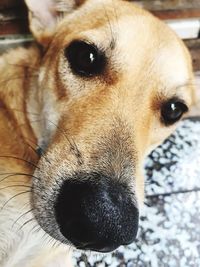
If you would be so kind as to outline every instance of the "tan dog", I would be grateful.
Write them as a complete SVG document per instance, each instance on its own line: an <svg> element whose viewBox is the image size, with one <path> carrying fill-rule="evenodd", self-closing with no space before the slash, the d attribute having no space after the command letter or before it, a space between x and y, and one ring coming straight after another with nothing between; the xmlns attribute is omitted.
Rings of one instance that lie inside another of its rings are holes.
<svg viewBox="0 0 200 267"><path fill-rule="evenodd" d="M143 199L144 184L142 170L144 158L148 151L165 139L174 129L177 122L193 103L193 78L190 56L182 41L163 23L147 12L126 1L116 0L59 1L53 0L26 0L30 13L30 27L37 43L27 49L21 48L11 51L0 58L0 145L1 149L0 158L1 184L0 197L1 210L0 217L0 267L34 267L67 266L67 258L68 244L81 249L107 252L133 241L137 233L139 212Z"/></svg>

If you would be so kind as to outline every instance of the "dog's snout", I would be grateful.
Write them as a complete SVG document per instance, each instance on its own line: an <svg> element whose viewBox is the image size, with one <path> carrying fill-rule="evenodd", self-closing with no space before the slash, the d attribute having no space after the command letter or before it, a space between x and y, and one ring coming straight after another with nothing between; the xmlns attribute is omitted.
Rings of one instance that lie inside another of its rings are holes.
<svg viewBox="0 0 200 267"><path fill-rule="evenodd" d="M131 243L136 237L138 226L138 210L134 202L134 196L131 192L128 187L121 183L113 181L102 175L84 175L80 174L72 179L67 179L62 186L55 205L56 218L60 228L61 233L74 245L79 248L104 252L108 252L114 250L119 246Z"/></svg>

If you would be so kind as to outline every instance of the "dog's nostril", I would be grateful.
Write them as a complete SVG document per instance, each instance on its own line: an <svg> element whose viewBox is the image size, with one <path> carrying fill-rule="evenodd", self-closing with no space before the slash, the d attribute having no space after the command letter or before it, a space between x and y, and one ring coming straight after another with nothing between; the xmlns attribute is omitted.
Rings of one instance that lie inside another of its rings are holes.
<svg viewBox="0 0 200 267"><path fill-rule="evenodd" d="M109 180L106 176L101 176L95 177L91 174L83 177L76 176L76 180L68 179L70 180L65 181L58 196L55 208L56 218L60 228L61 233L72 243L78 248L94 250L102 252L107 252L113 250L119 246L133 242L136 236L138 227L138 218L139 216L137 207L133 204L133 197L128 187L123 184Z"/></svg>

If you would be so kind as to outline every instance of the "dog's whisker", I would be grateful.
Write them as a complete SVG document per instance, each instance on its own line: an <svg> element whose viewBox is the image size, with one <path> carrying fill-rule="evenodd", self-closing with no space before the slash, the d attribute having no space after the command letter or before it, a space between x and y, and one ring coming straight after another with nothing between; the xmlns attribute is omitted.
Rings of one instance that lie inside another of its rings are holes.
<svg viewBox="0 0 200 267"><path fill-rule="evenodd" d="M78 158L81 157L81 153L76 144L74 140L73 139L73 144L72 142L67 135L66 131L65 130L60 128L57 124L52 121L48 119L40 119L38 120L30 121L31 123L35 123L45 121L49 121L49 123L53 124L58 130L59 131L62 133L70 145L70 147L71 151L76 152L76 155ZM22 125L26 125L25 123L24 124L20 124L19 127L24 126ZM37 144L38 147L44 151L41 147ZM27 138L25 138L28 140L31 140ZM48 160L49 162L49 159Z"/></svg>
<svg viewBox="0 0 200 267"><path fill-rule="evenodd" d="M31 190L26 190L28 191L24 191L16 194L7 200L0 209L0 212L3 210L8 203L17 197L23 195L24 194L31 193Z"/></svg>
<svg viewBox="0 0 200 267"><path fill-rule="evenodd" d="M30 209L21 215L13 222L12 227L13 228L18 221L28 214L32 212L33 212L34 209L32 208Z"/></svg>
<svg viewBox="0 0 200 267"><path fill-rule="evenodd" d="M50 120L47 120L51 123L61 132L69 144L70 146L70 150L73 152L77 159L80 159L81 155L81 153L76 144L74 140L71 141L67 135L66 130L65 130L61 128L56 124Z"/></svg>
<svg viewBox="0 0 200 267"><path fill-rule="evenodd" d="M54 240L51 236L50 236L44 231L43 235L42 236L43 242L45 242L45 243L50 245L51 241Z"/></svg>
<svg viewBox="0 0 200 267"><path fill-rule="evenodd" d="M25 173L0 173L0 176L6 175L2 180L1 178L0 183L7 179L7 178L15 176L25 176L29 177L34 178L37 180L39 180L39 178L33 175Z"/></svg>
<svg viewBox="0 0 200 267"><path fill-rule="evenodd" d="M52 247L53 249L58 247L59 246L59 242L57 240L53 239L52 241L54 241L52 245Z"/></svg>
<svg viewBox="0 0 200 267"><path fill-rule="evenodd" d="M30 174L22 173L13 173L7 172L9 173L0 173L0 176L7 175L28 175Z"/></svg>
<svg viewBox="0 0 200 267"><path fill-rule="evenodd" d="M29 234L30 235L32 233L37 234L35 233L40 233L38 232L42 229L41 228L38 224L36 220L35 221L34 223L36 224L31 228L30 227ZM35 219L35 218L34 217L34 219ZM34 230L35 229L37 230Z"/></svg>
<svg viewBox="0 0 200 267"><path fill-rule="evenodd" d="M52 121L51 120L47 120L52 124L63 134L70 145L70 149L74 154L77 158L81 165L82 163L83 165L82 155L76 144L74 140L72 141L71 142L67 135L65 130L62 129L56 124ZM37 144L38 148L40 148L42 152L42 156L46 159L46 161L50 163L50 162L48 158L44 153L43 149ZM37 119L39 120L30 121L31 123L35 123L44 121L46 119ZM25 123L17 125L19 128L23 126L26 126L26 123ZM34 116L40 116L40 114L38 114L34 113ZM19 110L15 110L18 112L24 112L20 110ZM32 165L37 168L39 168L35 165ZM26 138L24 139L26 139L30 141L30 139ZM35 151L36 153L38 152L36 151ZM34 164L32 163L31 163L29 164ZM30 144L29 145L31 148Z"/></svg>
<svg viewBox="0 0 200 267"><path fill-rule="evenodd" d="M0 188L0 190L4 190L9 188L20 187L30 188L32 187L27 185L21 184L23 185L16 184L18 185L12 185Z"/></svg>
<svg viewBox="0 0 200 267"><path fill-rule="evenodd" d="M30 230L30 234L31 232L35 233L38 233L41 229L41 228L37 222Z"/></svg>
<svg viewBox="0 0 200 267"><path fill-rule="evenodd" d="M39 159L39 155L36 149L31 145L27 142L26 143L27 147L30 148L31 148L31 149L38 157ZM29 141L30 141L30 140L29 139Z"/></svg>
<svg viewBox="0 0 200 267"><path fill-rule="evenodd" d="M82 154L77 145L74 139L72 138L71 137L73 144L74 154L75 154L77 158L80 165L84 164L83 163L83 158Z"/></svg>
<svg viewBox="0 0 200 267"><path fill-rule="evenodd" d="M20 226L19 230L21 230L28 224L36 220L34 219L36 218L32 218L28 220Z"/></svg>
<svg viewBox="0 0 200 267"><path fill-rule="evenodd" d="M13 156L5 155L0 155L0 158L2 158L14 159L18 160L23 161L29 164L38 169L40 168L32 162L29 161L25 159Z"/></svg>
<svg viewBox="0 0 200 267"><path fill-rule="evenodd" d="M33 141L31 139L25 138L27 140L31 142L38 147L37 148L37 149L36 149L28 143L27 144L36 154L39 158L41 156L43 158L50 164L51 164L50 160L48 158L45 154L45 152L42 147L37 144ZM38 149L40 150L40 155L39 154L37 150Z"/></svg>

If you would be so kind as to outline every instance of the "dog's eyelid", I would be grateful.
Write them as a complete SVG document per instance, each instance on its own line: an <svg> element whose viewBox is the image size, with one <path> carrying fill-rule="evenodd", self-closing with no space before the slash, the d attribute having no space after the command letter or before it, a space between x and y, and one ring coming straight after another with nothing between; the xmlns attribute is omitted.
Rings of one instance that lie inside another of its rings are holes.
<svg viewBox="0 0 200 267"><path fill-rule="evenodd" d="M157 105L156 106L159 110L161 106L166 103L171 102L180 102L188 107L189 106L187 102L184 98L177 94L168 95L161 93L159 93L156 98ZM169 88L168 91L174 91L173 87L171 90Z"/></svg>
<svg viewBox="0 0 200 267"><path fill-rule="evenodd" d="M186 106L188 110L189 110L189 109L188 105L184 99L176 95L175 95L171 97L170 96L167 100L166 98L164 102L163 100L163 105L165 103L172 102L177 103L177 102L181 103Z"/></svg>
<svg viewBox="0 0 200 267"><path fill-rule="evenodd" d="M107 48L100 44L101 43L96 43L93 41L86 38L75 38L77 39L73 39L67 46L65 46L66 49L69 45L70 47L70 44L77 42L82 43L84 43L93 47L102 54L104 54L105 55Z"/></svg>

